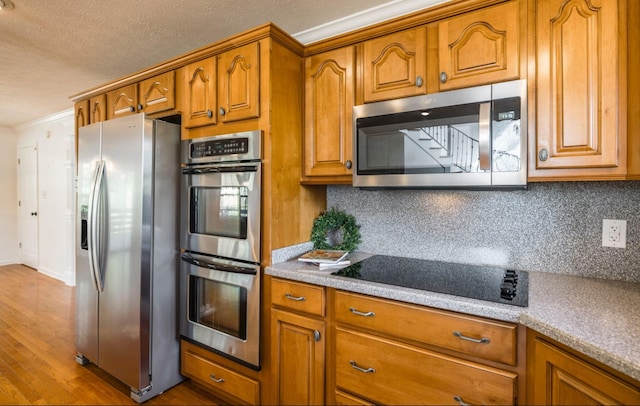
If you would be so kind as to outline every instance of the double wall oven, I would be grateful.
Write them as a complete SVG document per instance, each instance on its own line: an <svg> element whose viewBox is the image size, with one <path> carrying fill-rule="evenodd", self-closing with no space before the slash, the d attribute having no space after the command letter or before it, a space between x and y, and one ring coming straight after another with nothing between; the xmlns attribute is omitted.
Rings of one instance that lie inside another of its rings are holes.
<svg viewBox="0 0 640 406"><path fill-rule="evenodd" d="M260 275L261 131L252 131L182 141L181 218L180 333L183 338L206 347L255 369L260 368Z"/></svg>

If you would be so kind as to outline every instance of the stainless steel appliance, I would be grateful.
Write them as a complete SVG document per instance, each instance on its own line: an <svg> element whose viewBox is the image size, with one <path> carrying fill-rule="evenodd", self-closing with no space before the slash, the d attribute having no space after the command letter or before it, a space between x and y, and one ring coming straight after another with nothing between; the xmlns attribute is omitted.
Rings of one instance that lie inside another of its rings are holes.
<svg viewBox="0 0 640 406"><path fill-rule="evenodd" d="M494 266L462 264L382 255L376 255L362 261L336 271L334 275L380 283L459 296L524 307L528 306L528 272L503 268Z"/></svg>
<svg viewBox="0 0 640 406"><path fill-rule="evenodd" d="M525 79L490 85L362 105L354 107L354 165L353 186L363 188L499 188L504 187L527 188L527 93Z"/></svg>
<svg viewBox="0 0 640 406"><path fill-rule="evenodd" d="M183 141L181 150L182 174L181 247L185 250L256 263L260 262L260 240L261 154L260 131L252 131Z"/></svg>
<svg viewBox="0 0 640 406"><path fill-rule="evenodd" d="M77 361L83 365L91 362L131 387L131 397L138 402L144 401L181 382L177 317L178 275L178 207L180 127L174 124L146 119L142 113L79 128L78 150L76 280L76 335Z"/></svg>
<svg viewBox="0 0 640 406"><path fill-rule="evenodd" d="M180 284L180 333L183 338L212 350L254 369L260 369L260 303L261 275L260 271L261 131L251 131L182 141L181 236L182 254Z"/></svg>

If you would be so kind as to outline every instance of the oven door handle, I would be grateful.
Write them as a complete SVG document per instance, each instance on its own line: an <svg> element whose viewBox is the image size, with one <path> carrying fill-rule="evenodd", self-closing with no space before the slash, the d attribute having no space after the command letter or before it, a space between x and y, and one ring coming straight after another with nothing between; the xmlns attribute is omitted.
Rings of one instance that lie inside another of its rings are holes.
<svg viewBox="0 0 640 406"><path fill-rule="evenodd" d="M192 256L184 253L181 257L183 261L193 265L205 268L226 272L242 274L251 275L256 275L257 273L256 269L228 265L224 265L217 263L201 259L197 259Z"/></svg>
<svg viewBox="0 0 640 406"><path fill-rule="evenodd" d="M255 165L240 165L236 166L216 166L194 167L186 167L182 168L182 174L188 175L192 175L212 173L226 173L249 172L257 172L259 166Z"/></svg>

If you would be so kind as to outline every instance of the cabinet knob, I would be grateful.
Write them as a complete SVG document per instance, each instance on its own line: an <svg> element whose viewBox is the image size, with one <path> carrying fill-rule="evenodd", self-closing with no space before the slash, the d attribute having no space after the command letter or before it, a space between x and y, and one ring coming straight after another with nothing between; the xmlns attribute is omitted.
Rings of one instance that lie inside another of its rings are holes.
<svg viewBox="0 0 640 406"><path fill-rule="evenodd" d="M141 111L143 110L143 105L142 104L138 104L138 110Z"/></svg>
<svg viewBox="0 0 640 406"><path fill-rule="evenodd" d="M220 107L219 110L219 114L222 116L224 116L226 113L225 109L222 107Z"/></svg>
<svg viewBox="0 0 640 406"><path fill-rule="evenodd" d="M129 112L135 112L135 107L134 106L130 106L129 110L131 111Z"/></svg>
<svg viewBox="0 0 640 406"><path fill-rule="evenodd" d="M352 167L352 162L351 160L347 160L345 163L345 167L348 169L351 169Z"/></svg>
<svg viewBox="0 0 640 406"><path fill-rule="evenodd" d="M441 72L439 76L439 79L441 83L446 83L448 79L446 72Z"/></svg>
<svg viewBox="0 0 640 406"><path fill-rule="evenodd" d="M415 83L416 87L422 87L423 83L423 79L422 76L418 76L416 77L416 81Z"/></svg>
<svg viewBox="0 0 640 406"><path fill-rule="evenodd" d="M540 161L546 161L548 158L548 152L546 148L544 148L540 150L538 156Z"/></svg>
<svg viewBox="0 0 640 406"><path fill-rule="evenodd" d="M213 115L212 110L208 109L206 114L208 118L212 118Z"/></svg>
<svg viewBox="0 0 640 406"><path fill-rule="evenodd" d="M321 334L318 330L314 330L313 334L314 336L314 340L317 342L319 342L321 338Z"/></svg>

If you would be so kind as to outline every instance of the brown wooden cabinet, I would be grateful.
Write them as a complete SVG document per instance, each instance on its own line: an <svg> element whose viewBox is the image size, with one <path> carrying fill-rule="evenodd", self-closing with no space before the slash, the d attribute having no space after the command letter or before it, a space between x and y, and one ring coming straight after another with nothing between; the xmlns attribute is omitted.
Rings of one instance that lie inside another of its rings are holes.
<svg viewBox="0 0 640 406"><path fill-rule="evenodd" d="M640 404L640 388L637 382L601 367L587 357L579 354L550 339L530 330L528 334L528 353L527 357L530 361L527 379L528 404L565 405L582 405L613 404L636 405Z"/></svg>
<svg viewBox="0 0 640 406"><path fill-rule="evenodd" d="M107 111L106 94L101 94L90 98L89 101L90 115L90 119L91 123L101 122L107 120Z"/></svg>
<svg viewBox="0 0 640 406"><path fill-rule="evenodd" d="M324 405L325 381L325 323L323 319L325 312L325 295L324 288L305 284L277 279L272 279L271 302L273 307L271 311L271 326L272 382L274 393L273 403L281 405Z"/></svg>
<svg viewBox="0 0 640 406"><path fill-rule="evenodd" d="M210 57L203 60L192 63L183 68L183 104L184 108L183 117L183 123L186 128L191 128L213 124L217 123L217 57Z"/></svg>
<svg viewBox="0 0 640 406"><path fill-rule="evenodd" d="M352 109L354 105L355 49L352 45L305 58L305 109L304 164L303 183L341 183L352 184Z"/></svg>
<svg viewBox="0 0 640 406"><path fill-rule="evenodd" d="M335 295L335 338L336 400L345 401L345 393L376 404L517 404L518 384L516 325L501 322L351 293L337 291Z"/></svg>
<svg viewBox="0 0 640 406"><path fill-rule="evenodd" d="M181 339L181 373L186 376L196 381L205 387L209 388L225 399L231 400L231 404L245 404L256 405L260 404L260 383L257 381L237 372L218 363L212 358L212 354L208 351L198 346Z"/></svg>
<svg viewBox="0 0 640 406"><path fill-rule="evenodd" d="M626 77L627 35L627 2L623 0L576 0L572 1L556 0L535 1L535 54L530 56L535 62L535 106L535 120L530 120L530 142L529 178L586 179L623 178L627 172L627 81ZM629 23L638 23L638 16L630 17ZM636 46L639 40L629 38Z"/></svg>
<svg viewBox="0 0 640 406"><path fill-rule="evenodd" d="M453 404L457 402L468 404L515 404L517 374L491 367L467 361L451 356L372 334L338 327L336 331L336 385L340 389L379 404Z"/></svg>
<svg viewBox="0 0 640 406"><path fill-rule="evenodd" d="M229 122L259 117L260 113L260 43L256 41L223 53L218 58L219 118L221 122Z"/></svg>
<svg viewBox="0 0 640 406"><path fill-rule="evenodd" d="M149 114L175 109L175 71L170 71L151 78L116 89L107 93L106 97L107 107L106 119L111 119L141 112Z"/></svg>
<svg viewBox="0 0 640 406"><path fill-rule="evenodd" d="M77 137L79 128L89 124L90 123L89 100L85 100L74 103L74 113L75 133Z"/></svg>
<svg viewBox="0 0 640 406"><path fill-rule="evenodd" d="M138 89L137 82L114 90L107 93L106 97L107 103L107 119L112 119L128 115L138 113L137 103L138 99Z"/></svg>
<svg viewBox="0 0 640 406"><path fill-rule="evenodd" d="M176 105L175 86L175 71L171 70L140 82L138 86L138 111L142 111L147 114L151 114L175 109Z"/></svg>
<svg viewBox="0 0 640 406"><path fill-rule="evenodd" d="M521 33L526 27L526 20L520 21L520 1L510 1L505 3L469 12L434 23L429 29L428 36L437 36L437 63L433 62L430 66L437 67L437 71L430 73L430 83L437 83L437 87L433 86L433 91L442 91L516 79L520 78L520 49Z"/></svg>
<svg viewBox="0 0 640 406"><path fill-rule="evenodd" d="M423 26L391 34L365 41L363 45L362 60L361 64L362 68L364 102L370 102L423 94L427 92L425 83L427 62L426 53L426 27Z"/></svg>

